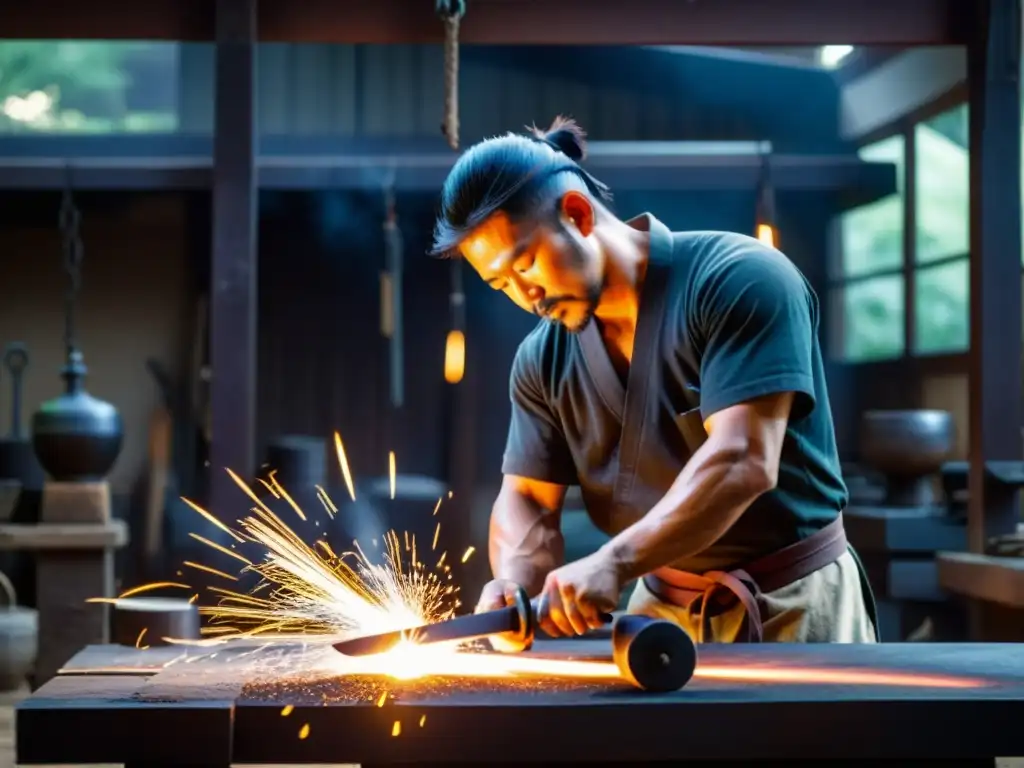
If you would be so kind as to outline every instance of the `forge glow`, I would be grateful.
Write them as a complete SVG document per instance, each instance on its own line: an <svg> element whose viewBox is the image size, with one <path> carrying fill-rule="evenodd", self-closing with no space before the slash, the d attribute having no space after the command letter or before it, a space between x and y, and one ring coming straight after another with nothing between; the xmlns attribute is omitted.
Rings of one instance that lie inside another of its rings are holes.
<svg viewBox="0 0 1024 768"><path fill-rule="evenodd" d="M337 555L321 532L311 544L265 504L231 469L226 471L254 506L233 529L193 502L183 500L206 521L232 540L225 546L196 533L189 534L212 551L210 563L184 562L184 568L211 576L224 585L206 587L217 602L198 608L209 620L202 641L164 638L170 644L210 648L207 658L215 656L220 648L239 641L258 642L253 654L276 643L303 644L311 653L288 656L283 673L300 673L317 677L372 676L403 682L432 677L451 678L616 681L621 675L611 660L554 659L525 654L480 653L476 647L454 643L419 645L408 639L382 654L348 658L329 646L345 638L403 630L452 617L460 605L446 553L436 553L441 523L437 523L430 549L419 553L414 537L391 530L383 538L382 564L372 562L357 541L351 550ZM983 681L929 674L897 673L879 670L737 665L697 665L696 679L746 683L862 685L939 688L971 688L986 685ZM116 599L97 598L92 601L113 603L157 589L196 590L183 580L150 583L127 590ZM302 524L310 519L271 473L269 482L260 481L275 499L284 501ZM348 494L355 501L354 485L341 437L334 433L335 451ZM246 594L230 587L246 573L256 573L260 583ZM329 519L339 511L322 487L316 492ZM396 470L395 453L389 453L390 490L394 499ZM249 558L238 545L259 550L259 557ZM189 663L204 656L183 656L173 660ZM464 564L475 550L470 546L460 559ZM427 514L438 515L443 498ZM425 566L423 556L435 563Z"/></svg>

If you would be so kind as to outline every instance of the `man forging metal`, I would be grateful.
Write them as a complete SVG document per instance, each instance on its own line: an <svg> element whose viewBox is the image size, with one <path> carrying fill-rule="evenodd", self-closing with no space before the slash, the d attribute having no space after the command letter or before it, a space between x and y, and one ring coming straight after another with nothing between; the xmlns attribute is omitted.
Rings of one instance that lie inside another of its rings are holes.
<svg viewBox="0 0 1024 768"><path fill-rule="evenodd" d="M672 232L649 213L623 222L609 208L611 191L578 164L585 156L584 134L573 122L559 118L548 131L490 138L465 151L446 180L434 238L434 254L465 258L484 281L542 320L520 345L511 370L511 421L502 468L504 479L491 516L489 551L494 578L483 590L477 610L498 608L514 601L519 584L536 600L537 622L550 635L571 637L603 624L630 582L637 581L627 612L672 620L698 641L875 642L874 604L862 570L846 540L840 515L849 498L840 470L818 336L820 304L805 278L783 254L751 237L722 231ZM566 565L559 519L567 486L579 485L588 515L611 539L596 552Z"/></svg>

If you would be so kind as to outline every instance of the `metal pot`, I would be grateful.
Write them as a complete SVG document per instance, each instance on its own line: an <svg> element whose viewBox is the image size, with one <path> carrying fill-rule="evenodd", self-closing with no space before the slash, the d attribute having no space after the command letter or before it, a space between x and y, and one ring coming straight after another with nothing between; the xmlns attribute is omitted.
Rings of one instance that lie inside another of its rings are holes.
<svg viewBox="0 0 1024 768"><path fill-rule="evenodd" d="M934 503L937 496L931 476L936 474L952 452L954 440L954 424L950 412L935 410L894 410L890 411L868 411L863 414L861 424L861 454L864 462L886 477L888 489L887 504L914 506Z"/></svg>
<svg viewBox="0 0 1024 768"><path fill-rule="evenodd" d="M120 415L113 405L93 397L85 391L83 383L87 370L80 351L72 348L62 372L66 385L65 393L43 404L32 418L33 446L40 463L53 480L61 482L102 480L109 472L119 455L123 440L123 425Z"/></svg>

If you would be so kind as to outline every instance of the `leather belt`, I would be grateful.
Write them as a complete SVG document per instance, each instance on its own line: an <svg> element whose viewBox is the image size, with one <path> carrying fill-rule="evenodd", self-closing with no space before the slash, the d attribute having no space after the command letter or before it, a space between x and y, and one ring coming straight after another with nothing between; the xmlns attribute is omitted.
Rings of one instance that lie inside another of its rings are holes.
<svg viewBox="0 0 1024 768"><path fill-rule="evenodd" d="M756 560L741 568L728 571L709 571L702 574L694 574L671 568L661 568L644 577L644 583L651 592L664 601L685 609L698 616L696 642L703 642L706 626L711 617L739 603L743 605L746 615L747 642L762 642L763 627L759 600L760 596L791 584L838 560L849 549L841 516L809 537Z"/></svg>

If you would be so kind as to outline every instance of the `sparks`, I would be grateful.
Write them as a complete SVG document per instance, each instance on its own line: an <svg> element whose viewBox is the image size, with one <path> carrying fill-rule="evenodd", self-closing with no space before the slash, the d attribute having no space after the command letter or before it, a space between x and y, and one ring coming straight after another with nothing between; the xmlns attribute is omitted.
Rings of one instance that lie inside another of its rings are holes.
<svg viewBox="0 0 1024 768"><path fill-rule="evenodd" d="M231 575L219 570L202 564L189 561L184 561L184 565L228 580L237 581L237 577Z"/></svg>
<svg viewBox="0 0 1024 768"><path fill-rule="evenodd" d="M475 551L475 547L469 546L463 555L461 559L461 563L466 563Z"/></svg>
<svg viewBox="0 0 1024 768"><path fill-rule="evenodd" d="M235 574L197 561L185 561L182 566L229 583L207 585L205 591L214 597L214 605L199 605L198 611L208 619L201 640L160 638L169 645L218 646L236 639L299 640L308 645L328 645L341 637L406 629L452 617L461 604L443 553L433 570L418 560L416 537L388 530L371 560L356 541L350 551L338 553L321 537L305 538L262 501L235 472L226 472L252 504L249 514L232 528L194 502L185 500L190 508L234 542L229 548L197 533L191 537L211 550L216 557L238 565ZM451 673L489 676L509 674L506 661L488 661L490 657L458 644L417 645L411 638L385 653L355 659L330 652L328 665L330 674L367 674L407 680L447 670ZM313 525L271 471L265 486L276 500L294 512L299 524ZM118 598L96 598L88 602L116 603L121 598L164 587L195 590L182 582L158 582L129 589ZM340 436L335 432L335 444L340 468L351 498L356 496ZM316 492L329 517L338 510L321 487ZM260 555L235 552L235 545L258 548ZM251 589L243 589L243 577L255 576L259 582ZM178 657L184 665L213 654ZM389 695L386 690L377 701L380 707L385 705ZM290 704L280 711L285 718L294 712ZM141 633L137 643L141 648L145 632ZM299 733L308 735L308 724ZM435 527L434 546L439 532Z"/></svg>
<svg viewBox="0 0 1024 768"><path fill-rule="evenodd" d="M335 432L334 438L336 453L345 484L351 499L355 502L355 491L351 473L343 444L339 433Z"/></svg>
<svg viewBox="0 0 1024 768"><path fill-rule="evenodd" d="M390 497L393 501L396 496L396 459L394 451L389 451L389 471L390 493Z"/></svg>
<svg viewBox="0 0 1024 768"><path fill-rule="evenodd" d="M401 733L401 721L396 720L393 724L391 733L392 737L398 737Z"/></svg>
<svg viewBox="0 0 1024 768"><path fill-rule="evenodd" d="M173 588L190 589L189 585L173 582L168 582L154 582L142 585L126 590L119 595L117 599L122 599L130 597L150 591L165 588Z"/></svg>

